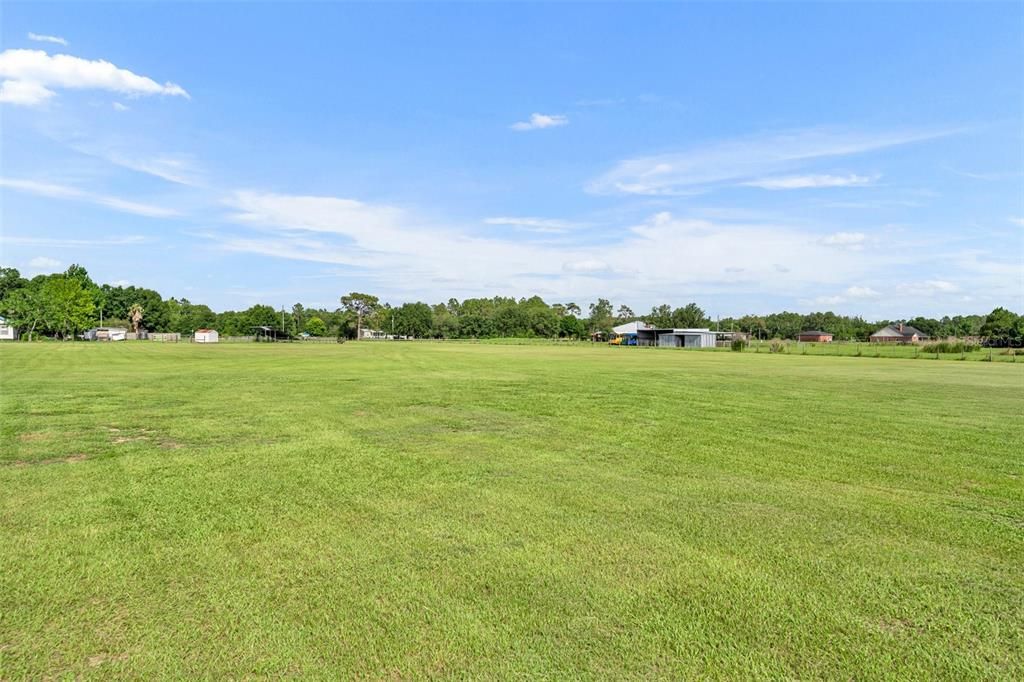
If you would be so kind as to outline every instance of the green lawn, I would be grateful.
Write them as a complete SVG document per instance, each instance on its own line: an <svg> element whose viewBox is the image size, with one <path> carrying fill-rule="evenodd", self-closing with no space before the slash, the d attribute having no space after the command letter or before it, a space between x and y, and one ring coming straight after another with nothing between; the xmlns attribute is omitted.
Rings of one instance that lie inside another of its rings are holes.
<svg viewBox="0 0 1024 682"><path fill-rule="evenodd" d="M1024 678L1024 364L644 350L590 346L387 343L217 346L77 343L0 346L3 444L0 454L0 679L91 676L198 678L251 677L694 678Z"/></svg>

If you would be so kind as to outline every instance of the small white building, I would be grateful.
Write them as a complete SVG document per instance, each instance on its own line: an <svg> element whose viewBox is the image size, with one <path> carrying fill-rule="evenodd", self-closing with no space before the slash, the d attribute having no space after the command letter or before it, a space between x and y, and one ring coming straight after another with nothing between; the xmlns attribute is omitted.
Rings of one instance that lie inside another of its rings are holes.
<svg viewBox="0 0 1024 682"><path fill-rule="evenodd" d="M194 339L196 343L219 343L219 334L216 330L208 329L197 329L195 332Z"/></svg>
<svg viewBox="0 0 1024 682"><path fill-rule="evenodd" d="M8 323L5 317L0 316L0 340L17 340L18 336L18 330Z"/></svg>

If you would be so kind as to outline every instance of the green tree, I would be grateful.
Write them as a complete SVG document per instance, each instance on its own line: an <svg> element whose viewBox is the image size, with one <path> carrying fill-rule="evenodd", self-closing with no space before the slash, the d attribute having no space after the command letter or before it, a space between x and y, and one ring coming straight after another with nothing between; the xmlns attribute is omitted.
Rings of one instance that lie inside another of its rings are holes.
<svg viewBox="0 0 1024 682"><path fill-rule="evenodd" d="M253 327L264 326L276 329L280 324L280 314L268 305L256 304L242 313L246 328L245 333L250 333Z"/></svg>
<svg viewBox="0 0 1024 682"><path fill-rule="evenodd" d="M590 304L589 311L588 325L591 332L608 332L613 325L612 305L608 300L601 298L595 303Z"/></svg>
<svg viewBox="0 0 1024 682"><path fill-rule="evenodd" d="M22 278L19 271L14 268L0 268L0 302L4 301L11 293L26 286L29 280Z"/></svg>
<svg viewBox="0 0 1024 682"><path fill-rule="evenodd" d="M424 303L419 302L415 303L405 303L394 311L394 316L395 333L416 338L421 338L429 336L432 326L432 312L430 306Z"/></svg>
<svg viewBox="0 0 1024 682"><path fill-rule="evenodd" d="M663 304L652 308L651 313L645 317L645 321L655 327L664 329L672 327L673 323L671 305Z"/></svg>
<svg viewBox="0 0 1024 682"><path fill-rule="evenodd" d="M327 325L322 318L314 316L305 321L305 331L315 337L322 337L327 335Z"/></svg>
<svg viewBox="0 0 1024 682"><path fill-rule="evenodd" d="M1002 307L998 307L987 316L980 330L980 334L984 337L988 345L1000 347L1008 346L1015 347L1024 345L1024 318Z"/></svg>
<svg viewBox="0 0 1024 682"><path fill-rule="evenodd" d="M375 296L357 292L353 292L340 298L341 305L348 311L356 316L357 323L356 330L356 340L361 337L362 326L363 318L371 314L379 308L379 299Z"/></svg>
<svg viewBox="0 0 1024 682"><path fill-rule="evenodd" d="M672 323L675 328L701 328L708 327L710 323L704 311L695 303L689 303L685 307L675 310L672 315Z"/></svg>
<svg viewBox="0 0 1024 682"><path fill-rule="evenodd" d="M304 330L308 332L309 330L305 329L306 317L306 311L304 307L301 303L297 303L292 306L291 317L293 329L292 333L295 335ZM322 336L320 335L313 335L316 336Z"/></svg>
<svg viewBox="0 0 1024 682"><path fill-rule="evenodd" d="M3 301L5 314L10 324L23 330L28 340L32 341L37 329L46 329L47 309L43 299L42 290L42 282L34 282L9 292Z"/></svg>
<svg viewBox="0 0 1024 682"><path fill-rule="evenodd" d="M44 307L46 324L52 330L60 334L63 339L73 338L75 333L87 327L92 319L94 305L91 292L82 283L81 279L64 276L50 277L43 286L41 294Z"/></svg>

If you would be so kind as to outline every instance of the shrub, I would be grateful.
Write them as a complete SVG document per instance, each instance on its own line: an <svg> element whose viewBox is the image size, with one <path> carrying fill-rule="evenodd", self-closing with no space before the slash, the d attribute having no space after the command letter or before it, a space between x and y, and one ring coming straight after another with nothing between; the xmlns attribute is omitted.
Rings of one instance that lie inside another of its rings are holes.
<svg viewBox="0 0 1024 682"><path fill-rule="evenodd" d="M922 350L927 353L964 353L976 351L980 349L979 345L974 343L959 341L950 342L948 341L943 341L926 344L922 346Z"/></svg>
<svg viewBox="0 0 1024 682"><path fill-rule="evenodd" d="M747 345L746 339L738 338L734 338L731 343L730 347L732 351L736 352L740 352L744 351Z"/></svg>
<svg viewBox="0 0 1024 682"><path fill-rule="evenodd" d="M778 338L770 340L769 349L771 353L780 353L786 351L786 346L785 342Z"/></svg>

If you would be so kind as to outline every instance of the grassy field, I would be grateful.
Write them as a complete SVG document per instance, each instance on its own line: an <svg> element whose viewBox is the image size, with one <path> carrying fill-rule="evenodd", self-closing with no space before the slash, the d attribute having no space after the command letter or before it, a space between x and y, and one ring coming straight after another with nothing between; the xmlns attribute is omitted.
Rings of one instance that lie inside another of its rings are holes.
<svg viewBox="0 0 1024 682"><path fill-rule="evenodd" d="M3 448L0 452L0 679L91 676L206 678L265 676L319 677L770 678L1024 679L1024 363L959 362L547 346L373 343L215 346L81 343L0 346Z"/></svg>

